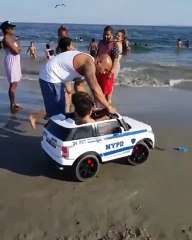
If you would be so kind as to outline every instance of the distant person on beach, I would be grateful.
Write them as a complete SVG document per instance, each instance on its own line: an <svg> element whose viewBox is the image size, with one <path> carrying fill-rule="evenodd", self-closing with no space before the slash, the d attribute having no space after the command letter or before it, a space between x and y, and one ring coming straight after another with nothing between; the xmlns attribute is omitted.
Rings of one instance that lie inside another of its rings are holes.
<svg viewBox="0 0 192 240"><path fill-rule="evenodd" d="M95 57L97 55L97 51L98 47L96 42L94 38L93 37L88 47L88 51L89 51L91 56Z"/></svg>
<svg viewBox="0 0 192 240"><path fill-rule="evenodd" d="M190 45L190 44L189 40L188 39L185 43L185 45L188 49Z"/></svg>
<svg viewBox="0 0 192 240"><path fill-rule="evenodd" d="M81 42L83 42L83 38L81 36L79 40Z"/></svg>
<svg viewBox="0 0 192 240"><path fill-rule="evenodd" d="M132 50L131 49L131 45L128 39L127 40L127 36L124 38L126 38L125 42L127 50L128 51Z"/></svg>
<svg viewBox="0 0 192 240"><path fill-rule="evenodd" d="M70 110L71 104L72 88L71 82L67 82L65 85L65 94L66 108L66 112L69 112ZM56 51L56 52L58 55L61 51L58 46L59 46L59 42L61 38L68 37L68 29L63 25L61 25L58 30L58 45ZM71 47L72 45L72 47L71 51L74 48L72 44Z"/></svg>
<svg viewBox="0 0 192 240"><path fill-rule="evenodd" d="M51 48L50 44L46 44L45 53L45 59L49 60L50 59L54 57L54 50L52 49Z"/></svg>
<svg viewBox="0 0 192 240"><path fill-rule="evenodd" d="M131 45L128 39L128 34L126 30L127 29L123 29L119 30L122 31L124 36L124 39L123 46L124 44L123 48L127 50L125 51L130 51L131 49Z"/></svg>
<svg viewBox="0 0 192 240"><path fill-rule="evenodd" d="M53 58L54 56L54 50L52 48L49 52L49 59Z"/></svg>
<svg viewBox="0 0 192 240"><path fill-rule="evenodd" d="M95 60L89 55L85 53L77 51L70 51L71 45L71 38L61 38L58 47L62 52L46 63L42 68L40 72L39 79L40 86L42 93L44 101L47 117L49 118L54 115L61 113L65 114L65 97L64 93L65 85L63 84L76 78L80 78L85 77L85 80L90 88L94 97L103 107L107 108L109 112L114 113L115 109L111 106L107 102L97 81L95 74L99 72L110 71L112 63L110 57L106 55L102 55Z"/></svg>
<svg viewBox="0 0 192 240"><path fill-rule="evenodd" d="M119 50L119 55L118 60L115 71L115 77L117 77L120 70L120 62L123 55L126 55L129 48L128 44L127 46L127 41L126 36L127 34L125 29L120 29L117 33L115 39L117 43Z"/></svg>
<svg viewBox="0 0 192 240"><path fill-rule="evenodd" d="M177 48L181 49L183 47L183 43L181 39L178 39L177 44Z"/></svg>
<svg viewBox="0 0 192 240"><path fill-rule="evenodd" d="M104 72L101 74L97 74L97 79L100 86L106 98L109 105L111 105L112 101L112 95L114 82L115 70L119 60L119 49L117 43L114 41L113 36L113 29L111 26L107 26L104 28L103 35L103 39L99 41L98 46L97 56L99 56L103 54L107 54L111 57L112 61L112 66L109 72Z"/></svg>
<svg viewBox="0 0 192 240"><path fill-rule="evenodd" d="M64 37L68 37L68 29L63 25L61 25L58 29L57 34L58 32L58 42L59 44L59 40ZM58 46L57 44L56 53L57 54L59 54L61 51Z"/></svg>
<svg viewBox="0 0 192 240"><path fill-rule="evenodd" d="M16 25L13 24L8 21L4 21L0 26L1 31L2 30L4 37L2 41L5 51L4 66L9 85L10 83L8 92L10 103L10 108L12 112L14 112L22 109L21 105L16 103L15 100L15 96L17 85L17 84L21 79L21 73L20 56L21 48L15 40L14 38L14 34Z"/></svg>
<svg viewBox="0 0 192 240"><path fill-rule="evenodd" d="M34 42L32 42L31 40L30 45L27 50L27 54L29 52L30 53L30 57L33 59L36 59L37 57L37 52Z"/></svg>

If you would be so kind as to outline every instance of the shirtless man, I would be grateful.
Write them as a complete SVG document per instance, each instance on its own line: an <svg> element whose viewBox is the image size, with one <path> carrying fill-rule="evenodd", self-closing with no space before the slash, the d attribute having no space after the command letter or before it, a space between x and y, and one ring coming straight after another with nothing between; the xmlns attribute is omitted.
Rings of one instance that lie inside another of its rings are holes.
<svg viewBox="0 0 192 240"><path fill-rule="evenodd" d="M94 38L92 38L92 40L88 47L88 51L89 51L91 56L95 57L97 54L98 46L97 48L97 43L96 43Z"/></svg>

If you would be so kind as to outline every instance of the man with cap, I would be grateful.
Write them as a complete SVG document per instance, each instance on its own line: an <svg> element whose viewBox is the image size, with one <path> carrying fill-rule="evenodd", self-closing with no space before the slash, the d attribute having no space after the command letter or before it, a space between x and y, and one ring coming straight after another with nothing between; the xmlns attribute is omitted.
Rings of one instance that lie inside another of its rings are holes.
<svg viewBox="0 0 192 240"><path fill-rule="evenodd" d="M17 84L21 79L21 74L20 55L21 49L17 42L15 41L14 36L15 29L16 25L13 24L8 21L4 21L0 26L1 31L2 30L4 37L2 41L3 46L6 52L4 62L4 66L6 74L9 84L10 84L8 93L10 101L10 110L14 112L19 110L23 108L18 104L16 104L15 99L15 95Z"/></svg>

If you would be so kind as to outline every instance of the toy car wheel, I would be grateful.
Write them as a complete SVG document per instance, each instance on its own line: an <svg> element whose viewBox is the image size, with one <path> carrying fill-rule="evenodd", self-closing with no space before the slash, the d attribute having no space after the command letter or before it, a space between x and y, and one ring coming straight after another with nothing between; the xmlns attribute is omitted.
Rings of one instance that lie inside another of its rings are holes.
<svg viewBox="0 0 192 240"><path fill-rule="evenodd" d="M133 165L138 165L143 163L148 159L149 153L149 147L143 142L138 142L135 146L132 152L132 155L128 157L128 162Z"/></svg>
<svg viewBox="0 0 192 240"><path fill-rule="evenodd" d="M99 162L96 156L92 155L86 155L79 159L75 166L75 176L78 181L84 181L95 176L97 173L99 169Z"/></svg>

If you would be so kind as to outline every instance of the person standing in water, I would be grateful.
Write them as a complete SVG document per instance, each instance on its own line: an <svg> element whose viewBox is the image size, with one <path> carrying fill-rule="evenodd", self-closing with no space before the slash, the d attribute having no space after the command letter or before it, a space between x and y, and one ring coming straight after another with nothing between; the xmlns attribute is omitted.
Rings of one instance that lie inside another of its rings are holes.
<svg viewBox="0 0 192 240"><path fill-rule="evenodd" d="M27 50L27 54L29 52L30 53L30 57L33 59L36 59L37 57L37 52L34 42L32 42L31 40L30 45Z"/></svg>
<svg viewBox="0 0 192 240"><path fill-rule="evenodd" d="M53 57L54 57L54 50L52 49L51 48L50 44L46 44L45 53L45 59L49 60L50 59Z"/></svg>
<svg viewBox="0 0 192 240"><path fill-rule="evenodd" d="M188 39L185 43L185 47L189 48L190 47L190 43Z"/></svg>
<svg viewBox="0 0 192 240"><path fill-rule="evenodd" d="M10 103L10 108L12 112L14 112L22 109L21 105L16 103L15 100L15 96L17 85L17 84L21 79L22 75L21 73L20 56L21 48L15 40L14 38L14 34L16 25L13 24L8 21L4 21L0 26L1 31L2 30L4 37L2 41L3 46L5 50L4 66L9 85L10 83L8 92Z"/></svg>
<svg viewBox="0 0 192 240"><path fill-rule="evenodd" d="M71 104L72 90L72 86L71 82L67 82L65 85L65 94L66 108L66 112L70 112ZM63 25L61 25L58 30L58 45L56 50L56 54L62 53L61 52L61 51L58 46L59 46L59 42L61 38L68 37L68 29Z"/></svg>
<svg viewBox="0 0 192 240"><path fill-rule="evenodd" d="M92 40L89 45L88 47L88 51L89 51L91 56L95 57L97 55L97 51L98 47L96 42L94 38L92 38Z"/></svg>
<svg viewBox="0 0 192 240"><path fill-rule="evenodd" d="M68 37L68 29L63 25L62 25L58 28L57 32L58 36L58 45L56 49L56 54L62 53L61 52L61 50L59 48L59 40L64 37Z"/></svg>
<svg viewBox="0 0 192 240"><path fill-rule="evenodd" d="M183 47L183 43L181 39L178 39L177 44L177 48L180 49Z"/></svg>
<svg viewBox="0 0 192 240"><path fill-rule="evenodd" d="M129 48L129 46L127 44L126 34L126 30L124 29L120 29L117 33L115 39L116 42L118 46L119 50L119 55L118 60L115 71L115 77L117 77L120 70L120 62L123 55L126 55Z"/></svg>

